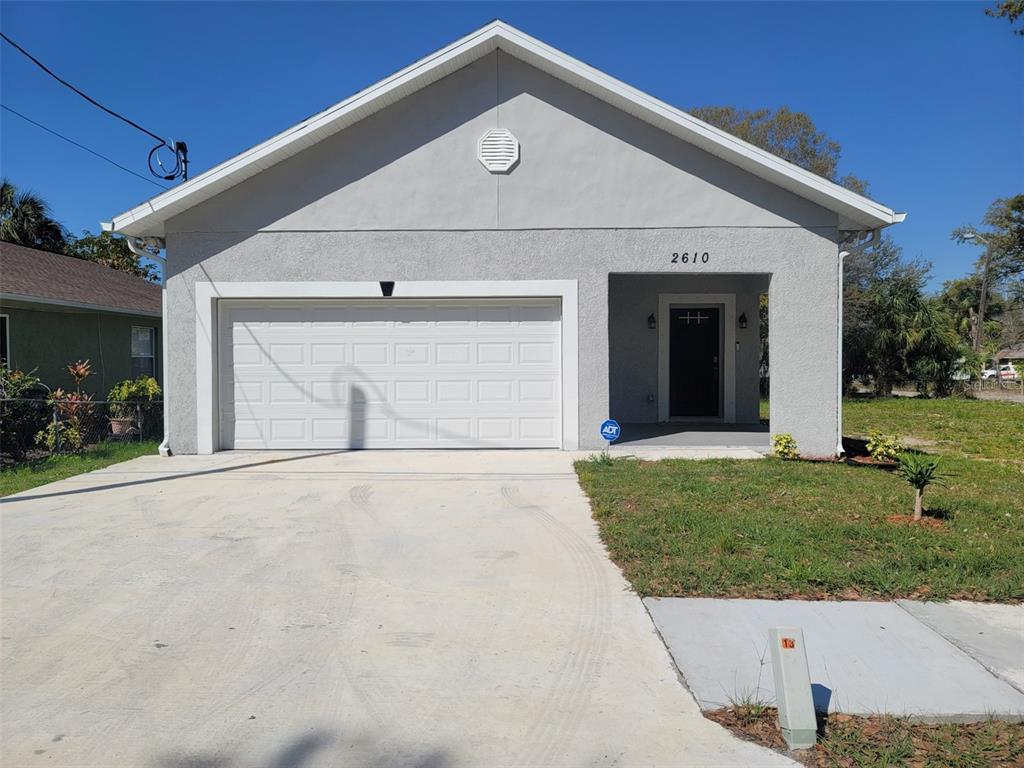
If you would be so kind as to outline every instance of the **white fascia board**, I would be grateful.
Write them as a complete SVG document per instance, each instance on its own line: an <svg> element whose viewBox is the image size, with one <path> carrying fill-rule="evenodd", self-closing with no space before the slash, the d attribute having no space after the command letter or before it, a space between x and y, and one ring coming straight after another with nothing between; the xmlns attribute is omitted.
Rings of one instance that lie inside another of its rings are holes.
<svg viewBox="0 0 1024 768"><path fill-rule="evenodd" d="M166 219L197 204L441 78L500 47L504 51L651 124L779 186L839 213L863 229L874 229L900 222L905 215L846 189L737 138L573 58L497 20L341 102L184 183L112 219L113 231L136 236L163 236Z"/></svg>
<svg viewBox="0 0 1024 768"><path fill-rule="evenodd" d="M144 317L161 317L161 311L144 310L81 302L30 295L16 294L4 292L0 292L0 302L20 302L30 304L71 308L106 313Z"/></svg>

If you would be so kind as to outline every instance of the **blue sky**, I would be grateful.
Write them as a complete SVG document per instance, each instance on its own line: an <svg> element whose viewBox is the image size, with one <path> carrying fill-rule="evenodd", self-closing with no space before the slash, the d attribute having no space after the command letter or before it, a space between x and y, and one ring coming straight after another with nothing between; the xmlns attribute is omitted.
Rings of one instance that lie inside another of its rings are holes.
<svg viewBox="0 0 1024 768"><path fill-rule="evenodd" d="M982 3L614 3L580 4L503 3L403 4L289 3L4 3L0 7L0 24L6 33L80 88L156 133L187 141L196 174L360 89L495 18L501 18L548 43L680 108L727 103L749 108L787 106L804 111L844 147L840 170L868 179L874 199L910 213L906 222L890 230L908 257L922 257L934 263L933 286L968 270L977 250L948 240L954 226L979 221L991 199L1024 192L1024 39L1012 35L1008 23L984 16ZM159 191L154 185L124 173L4 112L0 114L0 162L4 176L43 195L72 231L90 228ZM105 115L53 81L5 44L2 49L0 92L4 104L143 174L151 140Z"/></svg>

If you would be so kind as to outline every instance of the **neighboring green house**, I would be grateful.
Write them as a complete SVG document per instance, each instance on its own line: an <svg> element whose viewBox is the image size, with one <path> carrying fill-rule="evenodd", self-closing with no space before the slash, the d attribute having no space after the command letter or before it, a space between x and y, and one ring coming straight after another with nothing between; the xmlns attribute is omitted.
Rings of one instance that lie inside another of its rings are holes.
<svg viewBox="0 0 1024 768"><path fill-rule="evenodd" d="M82 387L102 400L115 382L141 375L152 375L162 383L161 356L161 287L150 282L97 263L0 241L0 357L11 368L35 372L48 387L68 389L72 383L64 367L72 361L89 359L94 373Z"/></svg>

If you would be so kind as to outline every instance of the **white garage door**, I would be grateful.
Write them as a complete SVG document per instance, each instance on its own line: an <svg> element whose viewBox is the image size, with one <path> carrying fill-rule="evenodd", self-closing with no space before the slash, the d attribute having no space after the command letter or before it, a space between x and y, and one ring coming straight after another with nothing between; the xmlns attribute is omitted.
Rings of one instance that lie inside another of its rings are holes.
<svg viewBox="0 0 1024 768"><path fill-rule="evenodd" d="M219 377L220 447L252 449L337 448L561 447L561 327L559 298L532 299L400 299L328 301L224 301L220 302Z"/></svg>

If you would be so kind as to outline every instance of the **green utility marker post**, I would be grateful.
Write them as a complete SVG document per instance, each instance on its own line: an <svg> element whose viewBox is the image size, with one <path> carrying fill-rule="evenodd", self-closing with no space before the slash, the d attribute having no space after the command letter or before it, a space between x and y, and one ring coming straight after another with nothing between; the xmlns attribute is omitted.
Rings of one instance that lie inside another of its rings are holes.
<svg viewBox="0 0 1024 768"><path fill-rule="evenodd" d="M775 697L781 731L790 749L808 749L816 744L817 725L813 701L806 650L802 630L798 627L776 627L769 630L769 639L775 687Z"/></svg>

